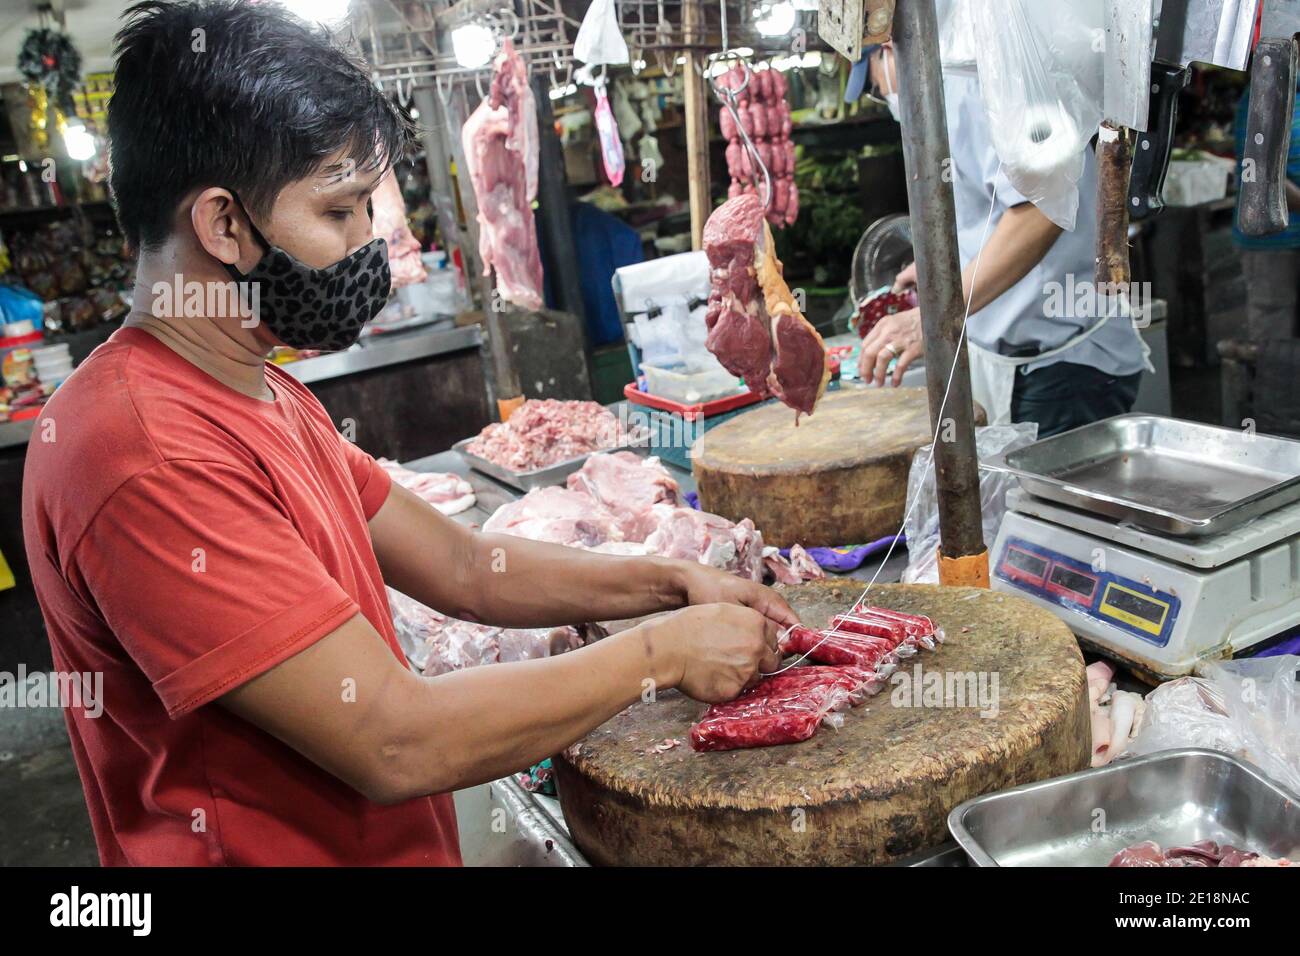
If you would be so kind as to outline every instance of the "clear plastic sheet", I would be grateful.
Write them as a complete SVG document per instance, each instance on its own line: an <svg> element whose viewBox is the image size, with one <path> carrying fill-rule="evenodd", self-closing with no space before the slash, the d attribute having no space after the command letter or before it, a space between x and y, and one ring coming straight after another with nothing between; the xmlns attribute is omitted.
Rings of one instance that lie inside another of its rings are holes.
<svg viewBox="0 0 1300 956"><path fill-rule="evenodd" d="M1297 684L1300 656L1286 655L1202 664L1202 676L1179 679L1163 684L1148 694L1146 712L1141 729L1126 752L1135 756L1184 747L1201 747L1225 752L1249 761L1285 787L1300 793L1300 688Z"/></svg>
<svg viewBox="0 0 1300 956"><path fill-rule="evenodd" d="M1078 185L1085 171L1085 151L1102 121L1103 51L1096 38L1104 36L1102 0L968 0L975 36L975 50L981 89L994 147L1011 184L1050 219L1067 231L1074 230L1080 198Z"/></svg>
<svg viewBox="0 0 1300 956"><path fill-rule="evenodd" d="M938 583L937 551L939 544L939 524L936 486L931 459L933 446L929 445L917 451L913 459L908 484L908 500L911 508L904 525L909 551L909 564L902 576L903 583ZM985 542L991 545L995 539L1006 510L1006 493L1018 483L1013 476L980 468L980 495ZM976 428L977 453L982 462L996 455L1032 444L1037 435L1037 423L1019 423Z"/></svg>

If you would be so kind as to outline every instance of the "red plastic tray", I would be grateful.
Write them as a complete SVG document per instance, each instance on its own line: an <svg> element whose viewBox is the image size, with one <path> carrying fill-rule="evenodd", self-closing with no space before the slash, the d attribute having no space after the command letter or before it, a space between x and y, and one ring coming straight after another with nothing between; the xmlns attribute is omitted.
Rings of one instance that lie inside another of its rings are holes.
<svg viewBox="0 0 1300 956"><path fill-rule="evenodd" d="M631 402L680 415L687 420L718 415L762 401L762 397L751 391L702 403L687 405L662 397L639 391L635 382L627 384L624 389L625 398Z"/></svg>

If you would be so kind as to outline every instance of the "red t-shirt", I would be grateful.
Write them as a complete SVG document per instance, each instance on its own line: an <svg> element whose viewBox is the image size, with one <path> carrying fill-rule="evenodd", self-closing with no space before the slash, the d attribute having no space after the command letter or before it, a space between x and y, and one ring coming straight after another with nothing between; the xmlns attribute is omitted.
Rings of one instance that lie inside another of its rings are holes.
<svg viewBox="0 0 1300 956"><path fill-rule="evenodd" d="M252 399L217 382L145 331L126 328L115 333L61 386L36 424L28 453L23 488L24 531L30 565L58 671L103 673L103 714L68 708L67 721L102 864L187 865L460 864L458 837L451 795L416 799L391 807L377 805L273 737L211 702L318 641L360 611L403 663L367 523L389 495L390 479L374 460L340 437L320 404L302 384L272 365L266 371L275 401Z"/></svg>

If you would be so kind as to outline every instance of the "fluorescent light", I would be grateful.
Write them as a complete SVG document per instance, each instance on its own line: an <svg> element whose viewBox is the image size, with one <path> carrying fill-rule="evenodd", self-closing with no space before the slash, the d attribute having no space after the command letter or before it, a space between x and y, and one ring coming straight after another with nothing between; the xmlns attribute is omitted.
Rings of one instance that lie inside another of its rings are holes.
<svg viewBox="0 0 1300 956"><path fill-rule="evenodd" d="M475 69L485 66L491 59L496 49L496 41L490 28L481 23L467 23L455 28L451 35L453 50L457 62L462 68Z"/></svg>
<svg viewBox="0 0 1300 956"><path fill-rule="evenodd" d="M794 6L796 10L807 12L815 12L819 10L819 4L818 0L794 0Z"/></svg>
<svg viewBox="0 0 1300 956"><path fill-rule="evenodd" d="M69 157L76 161L84 161L92 159L96 155L97 149L94 138L80 121L70 121L64 130L63 136Z"/></svg>
<svg viewBox="0 0 1300 956"><path fill-rule="evenodd" d="M780 0L765 7L760 7L755 10L756 18L755 26L761 35L770 37L787 35L791 32L797 20L797 13L793 4L787 0Z"/></svg>
<svg viewBox="0 0 1300 956"><path fill-rule="evenodd" d="M292 13L305 20L322 24L335 24L347 18L349 14L350 0L281 0Z"/></svg>

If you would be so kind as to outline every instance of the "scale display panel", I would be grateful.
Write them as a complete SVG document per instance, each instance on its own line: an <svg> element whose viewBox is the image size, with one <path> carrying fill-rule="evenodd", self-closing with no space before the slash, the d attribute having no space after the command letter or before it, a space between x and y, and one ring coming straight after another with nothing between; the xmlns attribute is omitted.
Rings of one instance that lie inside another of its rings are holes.
<svg viewBox="0 0 1300 956"><path fill-rule="evenodd" d="M1095 569L1086 563L1025 539L1012 537L1007 539L994 567L995 576L1021 590L1058 605L1082 613L1157 646L1167 646L1182 603L1178 597L1116 574Z"/></svg>

